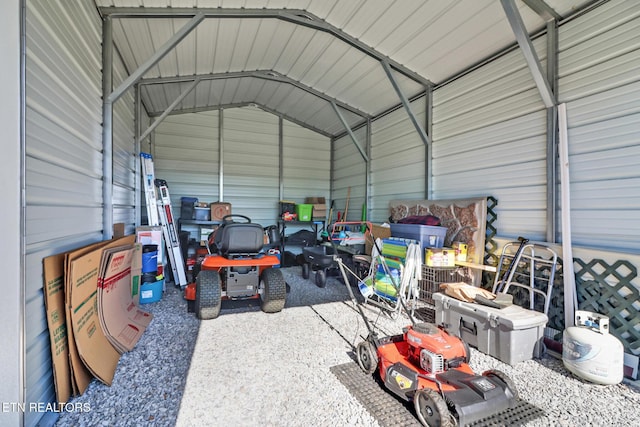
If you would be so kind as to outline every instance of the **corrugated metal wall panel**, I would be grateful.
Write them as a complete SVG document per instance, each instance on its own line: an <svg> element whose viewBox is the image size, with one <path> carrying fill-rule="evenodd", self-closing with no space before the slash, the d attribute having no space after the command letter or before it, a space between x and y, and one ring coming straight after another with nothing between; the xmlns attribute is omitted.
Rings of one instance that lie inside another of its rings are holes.
<svg viewBox="0 0 640 427"><path fill-rule="evenodd" d="M278 217L279 184L279 117L254 107L246 107L197 113L169 116L155 131L154 163L157 177L168 180L174 210L177 214L182 196L198 197L201 202L219 201L219 147L218 136L219 114L223 114L224 188L224 201L232 203L233 213L249 216L253 221L266 225L274 224ZM329 199L330 151L329 138L284 120L283 131L284 198L303 203L306 196L323 196Z"/></svg>
<svg viewBox="0 0 640 427"><path fill-rule="evenodd" d="M401 108L372 123L371 174L371 219L376 222L387 221L389 216L389 201L396 199L425 199L425 169L426 149L410 119L405 109ZM410 104L417 119L424 129L426 104L425 99L421 97Z"/></svg>
<svg viewBox="0 0 640 427"><path fill-rule="evenodd" d="M254 107L223 110L223 123L224 135L223 139L224 201L231 203L233 213L248 216L254 222L267 226L276 222L278 213L279 181L279 132L278 117Z"/></svg>
<svg viewBox="0 0 640 427"><path fill-rule="evenodd" d="M304 203L306 197L324 197L329 205L330 194L331 146L329 138L285 120L283 124L283 199L293 201L297 203Z"/></svg>
<svg viewBox="0 0 640 427"><path fill-rule="evenodd" d="M179 217L180 201L181 197L198 197L201 202L211 202L219 200L219 182L218 178L219 162L219 110L198 113L168 116L155 130L155 142L153 150L154 165L156 177L166 180L168 184L175 216Z"/></svg>
<svg viewBox="0 0 640 427"><path fill-rule="evenodd" d="M58 2L26 1L27 36L26 115L26 229L25 292L27 320L25 327L26 363L26 402L51 402L55 399L47 325L44 313L42 263L44 257L102 239L102 168L101 147L102 123L101 78L101 22L92 0L84 0L70 5ZM27 410L25 414L25 425L36 425L43 414Z"/></svg>
<svg viewBox="0 0 640 427"><path fill-rule="evenodd" d="M434 91L432 171L432 199L441 199L493 196L498 199L498 234L508 236L526 235L530 239L545 240L546 227L546 111L520 51L515 50L456 80ZM546 37L539 37L533 43L539 57L543 63L546 56Z"/></svg>
<svg viewBox="0 0 640 427"><path fill-rule="evenodd" d="M352 221L359 221L361 218L361 212L362 204L365 203L366 187L366 164L359 151L355 146L352 139L348 135L334 141L333 146L333 160L332 197L335 202L334 215L334 219L337 219L337 211L344 213L346 206L347 196L349 196L349 202L347 216L347 220ZM366 128L364 127L354 131L358 143L366 153Z"/></svg>
<svg viewBox="0 0 640 427"><path fill-rule="evenodd" d="M640 40L637 36L640 30L640 4L636 2L622 1L604 3L593 12L569 22L561 28L559 43L559 99L567 104L570 178L571 182L571 205L572 239L574 244L599 248L636 251L640 249L640 229L637 225L637 213L640 208L640 195L637 190L640 178L636 160L640 157L640 75ZM603 227L603 218L607 225Z"/></svg>

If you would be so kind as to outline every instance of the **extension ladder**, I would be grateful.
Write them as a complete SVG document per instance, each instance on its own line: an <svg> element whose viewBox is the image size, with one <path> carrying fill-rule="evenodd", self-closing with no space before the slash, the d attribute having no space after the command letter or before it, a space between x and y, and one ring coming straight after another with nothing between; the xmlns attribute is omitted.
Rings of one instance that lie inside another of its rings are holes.
<svg viewBox="0 0 640 427"><path fill-rule="evenodd" d="M146 153L140 153L141 157L143 172L145 178L144 182L148 216L149 220L149 225L154 226L161 225L175 284L184 288L188 284L186 276L184 260L182 254L180 243L172 210L168 187L165 180L155 179L154 175L153 162L151 155Z"/></svg>

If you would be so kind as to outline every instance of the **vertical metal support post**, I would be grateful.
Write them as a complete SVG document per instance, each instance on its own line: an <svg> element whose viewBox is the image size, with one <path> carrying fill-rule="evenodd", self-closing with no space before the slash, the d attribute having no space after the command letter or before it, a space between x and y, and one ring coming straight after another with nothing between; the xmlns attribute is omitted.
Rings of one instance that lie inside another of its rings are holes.
<svg viewBox="0 0 640 427"><path fill-rule="evenodd" d="M19 226L11 236L3 235L3 246L7 251L1 251L4 261L17 267L15 271L12 267L4 272L5 283L10 284L3 290L2 317L8 324L4 325L3 345L18 349L18 355L13 351L7 351L0 358L4 369L2 399L5 403L10 398L17 398L16 402L26 402L27 374L27 345L26 276L26 238L27 234L26 225L26 113L26 79L27 47L26 0L19 0L19 96L20 101L19 120L19 152L19 173L20 194L11 201L19 201L19 219L14 220L17 209L12 211L12 215L3 216L5 227L12 228L17 222ZM2 414L8 422L18 421L18 425L25 425L25 411L17 411L14 415ZM15 1L5 7L4 11L7 22L15 11ZM4 39L10 41L5 44L12 47L7 49L2 48L3 53L13 49L14 34L7 34ZM10 152L13 156L14 151L4 148L3 153L6 158ZM4 58L5 64L11 64L15 57ZM13 136L14 129L4 130ZM14 207L15 203L8 203L8 207ZM19 249L18 255L14 250L17 245ZM7 71L3 66L2 72ZM4 92L5 97L10 95ZM10 184L4 180L5 185ZM17 325L12 323L16 320Z"/></svg>
<svg viewBox="0 0 640 427"><path fill-rule="evenodd" d="M141 194L142 190L141 171L141 162L139 157L141 145L140 137L141 125L141 89L139 84L135 84L134 125L134 175L134 215L135 227L141 226L141 205L142 199Z"/></svg>
<svg viewBox="0 0 640 427"><path fill-rule="evenodd" d="M558 33L557 22L555 19L547 22L547 80L549 81L554 98L554 106L547 109L547 154L546 158L547 182L546 241L550 243L556 243L557 226L558 188L557 182L558 178L557 174L558 152L557 148L558 142L558 120L557 99L558 69Z"/></svg>
<svg viewBox="0 0 640 427"><path fill-rule="evenodd" d="M431 138L428 144L425 144L425 197L427 200L433 198L432 169L432 150L433 141ZM433 116L433 90L432 86L426 87L425 96L425 123L427 134L432 136Z"/></svg>
<svg viewBox="0 0 640 427"><path fill-rule="evenodd" d="M561 174L561 187L562 202L561 206L562 228L562 238L563 266L562 266L564 290L564 312L565 328L574 326L574 321L575 309L577 306L577 298L575 288L575 275L573 266L572 243L570 196L570 180L569 165L568 142L568 134L566 104L562 103L558 107L559 145L559 159Z"/></svg>
<svg viewBox="0 0 640 427"><path fill-rule="evenodd" d="M279 169L279 200L284 200L284 171L283 158L284 154L283 131L283 119L282 115L278 115L278 139L279 161L278 167Z"/></svg>
<svg viewBox="0 0 640 427"><path fill-rule="evenodd" d="M112 27L112 20L110 16L106 16L103 20L102 55L102 61L103 77L102 81L103 103L103 150L102 154L103 172L103 239L108 240L112 238L113 234L113 188L112 184L113 170L113 102L108 98L112 91L113 77L113 50Z"/></svg>
<svg viewBox="0 0 640 427"><path fill-rule="evenodd" d="M218 134L219 142L218 153L219 157L218 161L219 169L218 167L219 182L218 186L219 186L218 198L220 202L224 201L224 158L223 160L224 152L224 134L223 130L224 122L223 116L224 114L224 110L222 107L219 111L219 115Z"/></svg>
<svg viewBox="0 0 640 427"><path fill-rule="evenodd" d="M366 167L365 172L365 193L364 197L366 206L366 218L368 221L370 217L371 207L371 166L371 162L370 160L365 163ZM367 158L371 160L371 156L372 148L371 120L369 117L366 124L366 150Z"/></svg>
<svg viewBox="0 0 640 427"><path fill-rule="evenodd" d="M335 139L333 136L330 140L330 200L333 204L334 196L334 185L335 167L334 163L335 157L334 152L335 154ZM328 221L331 221L331 218L328 218Z"/></svg>
<svg viewBox="0 0 640 427"><path fill-rule="evenodd" d="M421 139L425 145L430 145L430 139L426 133L422 126L418 121L410 106L409 100L402 91L398 83L393 74L391 67L387 61L381 61L382 66L398 96L403 106Z"/></svg>

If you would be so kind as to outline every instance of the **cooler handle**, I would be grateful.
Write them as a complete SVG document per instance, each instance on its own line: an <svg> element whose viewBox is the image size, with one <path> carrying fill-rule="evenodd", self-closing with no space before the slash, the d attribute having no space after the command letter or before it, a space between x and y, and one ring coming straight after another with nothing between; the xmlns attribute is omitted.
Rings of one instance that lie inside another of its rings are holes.
<svg viewBox="0 0 640 427"><path fill-rule="evenodd" d="M475 323L466 322L463 318L460 318L459 327L459 328L462 332L463 330L472 334L475 336L477 335L477 327Z"/></svg>

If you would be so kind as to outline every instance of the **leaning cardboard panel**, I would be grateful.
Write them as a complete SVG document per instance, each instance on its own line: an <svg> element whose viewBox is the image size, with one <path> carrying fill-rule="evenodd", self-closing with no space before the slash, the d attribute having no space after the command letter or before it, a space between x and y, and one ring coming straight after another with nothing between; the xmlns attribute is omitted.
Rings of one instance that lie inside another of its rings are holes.
<svg viewBox="0 0 640 427"><path fill-rule="evenodd" d="M79 257L98 248L107 244L107 241L92 244L72 251L65 254L65 290L64 294L65 300L65 319L67 335L69 364L70 368L72 390L74 395L83 394L93 377L92 373L88 369L84 364L81 359L77 349L71 321L71 313L69 309L71 303L70 298L72 285L69 274L71 263Z"/></svg>
<svg viewBox="0 0 640 427"><path fill-rule="evenodd" d="M65 308L64 283L64 267L65 253L44 258L43 265L44 287L43 291L51 348L53 375L57 401L61 403L67 402L73 393L71 382L71 372L69 362L69 354Z"/></svg>
<svg viewBox="0 0 640 427"><path fill-rule="evenodd" d="M123 248L104 249L103 260L106 265L103 277L98 280L98 305L101 322L105 327L105 334L114 347L121 353L132 350L141 337L152 318L151 314L141 309L135 304L131 294L131 281L132 259L135 250L131 246Z"/></svg>
<svg viewBox="0 0 640 427"><path fill-rule="evenodd" d="M98 280L100 266L104 249L124 245L132 245L135 239L133 235L111 241L105 245L70 262L70 269L68 273L71 285L68 309L71 316L71 323L79 355L86 366L94 376L107 385L111 385L120 355L106 337L100 323L97 304Z"/></svg>

